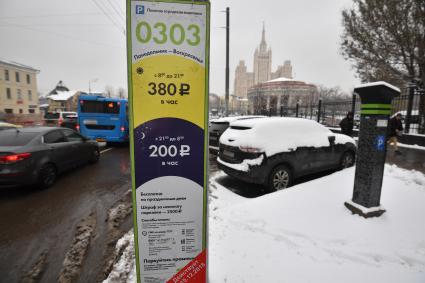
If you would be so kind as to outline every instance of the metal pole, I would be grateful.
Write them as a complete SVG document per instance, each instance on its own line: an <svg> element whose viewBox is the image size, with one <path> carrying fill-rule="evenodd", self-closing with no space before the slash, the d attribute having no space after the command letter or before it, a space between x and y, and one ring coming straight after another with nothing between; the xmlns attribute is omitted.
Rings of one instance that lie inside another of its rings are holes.
<svg viewBox="0 0 425 283"><path fill-rule="evenodd" d="M299 104L297 102L296 107L296 117L298 117L299 108Z"/></svg>
<svg viewBox="0 0 425 283"><path fill-rule="evenodd" d="M417 86L416 84L412 82L413 83L409 83L408 88L409 88L409 92L407 109L407 113L405 119L405 133L409 133L410 129L411 119L411 115L413 106L413 102L415 91L415 90Z"/></svg>
<svg viewBox="0 0 425 283"><path fill-rule="evenodd" d="M353 118L355 114L356 102L356 95L353 91L352 100L352 107L351 111L353 114Z"/></svg>
<svg viewBox="0 0 425 283"><path fill-rule="evenodd" d="M317 122L321 123L320 122L321 114L321 110L322 100L320 99L319 98L318 107Z"/></svg>
<svg viewBox="0 0 425 283"><path fill-rule="evenodd" d="M226 110L226 116L228 115L229 99L229 43L230 15L230 10L228 6L226 9L226 60L225 79L225 90Z"/></svg>

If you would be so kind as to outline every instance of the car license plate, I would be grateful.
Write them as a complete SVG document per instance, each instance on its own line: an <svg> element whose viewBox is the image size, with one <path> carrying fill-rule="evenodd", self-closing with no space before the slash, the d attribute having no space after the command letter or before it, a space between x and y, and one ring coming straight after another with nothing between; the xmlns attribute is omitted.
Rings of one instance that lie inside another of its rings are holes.
<svg viewBox="0 0 425 283"><path fill-rule="evenodd" d="M234 152L229 151L225 150L223 151L223 155L227 157L234 158Z"/></svg>
<svg viewBox="0 0 425 283"><path fill-rule="evenodd" d="M97 125L97 120L84 120L83 124L84 123L86 125Z"/></svg>

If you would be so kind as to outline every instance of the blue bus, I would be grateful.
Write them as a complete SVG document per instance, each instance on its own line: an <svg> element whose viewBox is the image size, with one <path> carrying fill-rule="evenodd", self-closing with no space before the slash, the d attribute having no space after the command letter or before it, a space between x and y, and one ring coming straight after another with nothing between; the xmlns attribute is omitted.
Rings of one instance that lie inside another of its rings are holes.
<svg viewBox="0 0 425 283"><path fill-rule="evenodd" d="M80 132L83 135L90 139L96 140L99 142L127 142L129 138L128 105L127 99L109 98L96 95L80 95L78 101L78 124L77 128Z"/></svg>

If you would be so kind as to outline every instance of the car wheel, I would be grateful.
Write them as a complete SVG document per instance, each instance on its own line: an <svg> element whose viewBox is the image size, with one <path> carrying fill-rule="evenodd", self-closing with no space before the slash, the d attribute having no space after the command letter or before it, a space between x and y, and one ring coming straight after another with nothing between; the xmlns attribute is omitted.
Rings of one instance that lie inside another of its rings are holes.
<svg viewBox="0 0 425 283"><path fill-rule="evenodd" d="M94 150L93 148L92 155L90 160L90 164L91 163L93 164L98 162L100 157L100 154L99 149L95 148Z"/></svg>
<svg viewBox="0 0 425 283"><path fill-rule="evenodd" d="M344 152L344 153L341 158L340 163L340 168L343 169L348 168L354 165L355 161L355 157L353 153L351 152Z"/></svg>
<svg viewBox="0 0 425 283"><path fill-rule="evenodd" d="M274 168L269 176L268 188L270 192L282 190L287 188L291 185L292 179L292 173L290 169L286 166L284 165L280 165L275 168Z"/></svg>
<svg viewBox="0 0 425 283"><path fill-rule="evenodd" d="M50 187L54 184L57 178L57 171L55 166L51 164L45 164L40 170L38 180L38 185L43 189Z"/></svg>

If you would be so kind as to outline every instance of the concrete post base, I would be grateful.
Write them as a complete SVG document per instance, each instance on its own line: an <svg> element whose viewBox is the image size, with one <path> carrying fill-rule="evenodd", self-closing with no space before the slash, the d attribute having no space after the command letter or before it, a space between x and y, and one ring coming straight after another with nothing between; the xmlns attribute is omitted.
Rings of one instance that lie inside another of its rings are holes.
<svg viewBox="0 0 425 283"><path fill-rule="evenodd" d="M348 201L343 204L354 214L356 214L361 216L365 218L378 217L382 215L382 214L387 211L382 207L381 206L369 208L364 207L358 204L351 201Z"/></svg>

